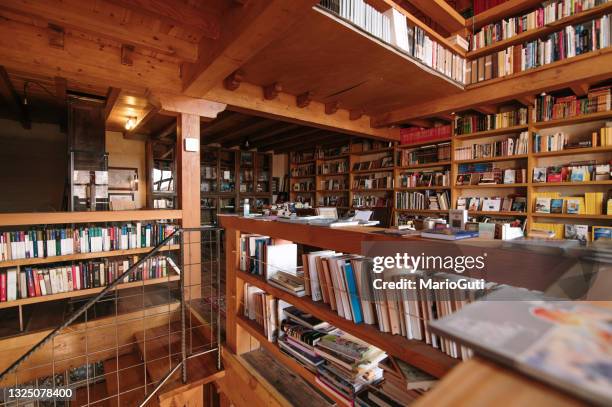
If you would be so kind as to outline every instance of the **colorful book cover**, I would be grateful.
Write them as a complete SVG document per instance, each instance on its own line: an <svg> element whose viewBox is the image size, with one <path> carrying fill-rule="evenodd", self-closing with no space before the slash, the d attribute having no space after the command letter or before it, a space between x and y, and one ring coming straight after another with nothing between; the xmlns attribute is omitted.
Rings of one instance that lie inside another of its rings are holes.
<svg viewBox="0 0 612 407"><path fill-rule="evenodd" d="M353 313L354 322L357 323L363 322L362 313L360 302L353 271L350 263L348 263L343 266L346 278L347 286L349 292L349 296Z"/></svg>

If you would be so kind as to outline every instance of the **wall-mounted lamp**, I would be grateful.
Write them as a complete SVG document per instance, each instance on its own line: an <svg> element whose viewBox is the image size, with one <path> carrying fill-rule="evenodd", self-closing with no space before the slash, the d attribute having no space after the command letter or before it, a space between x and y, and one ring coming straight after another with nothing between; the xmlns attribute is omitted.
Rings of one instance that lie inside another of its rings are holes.
<svg viewBox="0 0 612 407"><path fill-rule="evenodd" d="M129 131L130 130L134 129L136 126L136 117L128 117L128 118L125 124L125 129Z"/></svg>

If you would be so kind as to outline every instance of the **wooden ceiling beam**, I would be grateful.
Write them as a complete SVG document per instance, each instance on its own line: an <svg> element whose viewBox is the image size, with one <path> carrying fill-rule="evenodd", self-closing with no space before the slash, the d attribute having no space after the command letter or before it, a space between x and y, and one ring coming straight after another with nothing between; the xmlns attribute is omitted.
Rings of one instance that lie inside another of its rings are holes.
<svg viewBox="0 0 612 407"><path fill-rule="evenodd" d="M160 131L153 135L152 138L158 140L164 139L170 136L171 135L176 134L177 128L177 124L176 122L172 122L167 125L167 126L163 127Z"/></svg>
<svg viewBox="0 0 612 407"><path fill-rule="evenodd" d="M258 118L260 119L253 121L246 125L240 127L232 131L222 132L220 134L213 136L213 140L220 142L231 140L239 137L246 136L250 133L269 127L275 123L270 120Z"/></svg>
<svg viewBox="0 0 612 407"><path fill-rule="evenodd" d="M202 132L201 131L202 138L207 144L214 143L223 138L225 134L231 133L239 131L244 128L260 123L262 119L255 117L241 117L239 121L238 121L226 128L222 128L221 130L212 131L208 128L204 128Z"/></svg>
<svg viewBox="0 0 612 407"><path fill-rule="evenodd" d="M113 87L109 87L106 97L105 107L104 109L105 121L108 121L113 109L115 106L121 92L121 89Z"/></svg>
<svg viewBox="0 0 612 407"><path fill-rule="evenodd" d="M31 129L31 122L28 110L27 108L14 88L6 70L4 66L0 66L0 95L5 101L5 102L13 112L22 125L23 129Z"/></svg>
<svg viewBox="0 0 612 407"><path fill-rule="evenodd" d="M297 129L301 126L292 123L282 122L277 122L273 129L266 129L255 133L249 136L249 140L252 142L262 141L272 137L282 138L284 134Z"/></svg>
<svg viewBox="0 0 612 407"><path fill-rule="evenodd" d="M219 83L274 40L280 37L292 24L300 19L306 11L318 2L317 0L293 0L289 2L285 0L252 0L242 7L230 7L221 23L223 29L219 39L213 41L205 38L201 40L198 49L198 62L191 64L186 64L182 67L183 75L183 91L190 96L200 97Z"/></svg>
<svg viewBox="0 0 612 407"><path fill-rule="evenodd" d="M326 131L320 131L315 134L311 135L308 139L296 141L288 142L281 142L267 146L266 148L274 150L276 152L282 152L295 151L300 149L306 146L311 146L314 148L319 142L330 140L328 141L333 142L338 140L331 140L337 133L330 132Z"/></svg>
<svg viewBox="0 0 612 407"><path fill-rule="evenodd" d="M571 90L573 91L576 96L581 97L588 95L589 85L588 83L575 83L571 85L570 86Z"/></svg>
<svg viewBox="0 0 612 407"><path fill-rule="evenodd" d="M131 130L125 133L130 134L138 134L142 133L145 125L150 122L153 117L160 111L159 107L152 105L146 113L137 122L135 127Z"/></svg>
<svg viewBox="0 0 612 407"><path fill-rule="evenodd" d="M0 61L5 61L5 67L23 72L33 72L51 77L58 76L66 78L69 82L80 83L102 87L112 86L138 94L145 94L147 87L170 92L180 92L181 86L178 66L175 62L171 62L161 56L153 58L136 53L133 56L133 66L129 67L120 64L120 47L101 38L97 43L81 37L71 36L66 42L63 50L48 46L46 29L7 18L0 18Z"/></svg>
<svg viewBox="0 0 612 407"><path fill-rule="evenodd" d="M215 119L219 113L225 110L227 106L226 104L208 100L201 98L194 98L182 95L163 92L152 91L148 90L147 97L150 103L157 107L160 114L175 116L179 114L186 114L195 115L205 119Z"/></svg>
<svg viewBox="0 0 612 407"><path fill-rule="evenodd" d="M194 7L183 1L177 0L108 0L109 2L128 9L139 14L145 14L174 26L184 27L190 30L195 31L208 38L215 39L219 38L221 29L221 10L210 0L199 2L198 7Z"/></svg>
<svg viewBox="0 0 612 407"><path fill-rule="evenodd" d="M459 14L446 0L407 0L413 5L422 12L446 30L451 33L457 32L465 28L466 21L464 17ZM395 0L393 0L394 3L399 3Z"/></svg>
<svg viewBox="0 0 612 407"><path fill-rule="evenodd" d="M378 115L372 118L371 123L372 127L385 126L407 122L413 119L429 117L468 109L475 105L482 105L498 103L518 98L522 96L532 95L566 88L576 83L585 83L592 84L609 78L610 74L609 68L612 64L612 49L608 48L597 52L580 55L567 60L561 61L529 71L522 72L504 80L493 80L489 83L468 87L466 91L461 93L423 102Z"/></svg>
<svg viewBox="0 0 612 407"><path fill-rule="evenodd" d="M324 132L323 130L315 128L304 128L288 134L283 137L276 137L272 140L265 141L257 144L259 146L266 146L266 147L282 142L293 143L311 140L313 136Z"/></svg>
<svg viewBox="0 0 612 407"><path fill-rule="evenodd" d="M157 31L140 24L125 24L121 17L110 13L97 12L92 7L92 3L78 0L63 0L61 6L53 2L41 1L3 0L0 4L0 8L6 9L19 14L30 16L52 23L58 26L72 29L115 40L124 44L128 44L152 51L174 56L184 61L193 62L197 61L197 44Z"/></svg>
<svg viewBox="0 0 612 407"><path fill-rule="evenodd" d="M399 129L389 128L381 128L375 129L370 126L370 117L365 115L361 118L352 122L349 118L349 111L345 109L339 109L334 115L325 115L325 104L313 100L309 105L303 108L298 107L296 103L296 96L281 92L275 100L269 101L263 99L261 93L261 87L249 83L243 82L238 90L228 91L222 84L218 84L206 94L205 98L228 104L233 110L248 114L254 114L268 118L277 119L302 125L321 128L326 130L342 132L358 136L369 136L375 138L394 141L399 141Z"/></svg>

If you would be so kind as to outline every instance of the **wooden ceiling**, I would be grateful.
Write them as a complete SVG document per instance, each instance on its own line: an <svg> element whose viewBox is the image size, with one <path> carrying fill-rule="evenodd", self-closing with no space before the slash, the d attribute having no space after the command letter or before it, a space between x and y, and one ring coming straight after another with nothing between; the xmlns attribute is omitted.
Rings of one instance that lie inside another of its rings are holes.
<svg viewBox="0 0 612 407"><path fill-rule="evenodd" d="M312 92L312 99L323 103L338 102L340 107L352 110L362 109L366 114L378 114L404 106L446 95L462 93L462 87L431 70L424 68L396 50L369 36L358 31L343 21L313 7L303 17L286 35L273 42L245 64L241 69L244 73L244 81L263 86L279 83L284 91L296 95Z"/></svg>
<svg viewBox="0 0 612 407"><path fill-rule="evenodd" d="M255 148L259 151L272 151L279 153L307 148L316 145L324 146L348 142L350 136L344 134L267 118L253 116L231 111L221 112L215 120L202 124L201 131L202 145L217 144L227 147Z"/></svg>

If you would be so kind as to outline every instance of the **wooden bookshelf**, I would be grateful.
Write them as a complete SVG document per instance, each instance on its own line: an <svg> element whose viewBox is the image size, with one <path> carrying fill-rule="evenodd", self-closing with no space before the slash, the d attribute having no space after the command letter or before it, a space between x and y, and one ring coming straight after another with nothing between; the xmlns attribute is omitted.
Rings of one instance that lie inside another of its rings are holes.
<svg viewBox="0 0 612 407"><path fill-rule="evenodd" d="M503 188L514 188L527 187L529 183L515 183L513 184L492 184L464 185L457 185L453 188L462 189L480 189Z"/></svg>
<svg viewBox="0 0 612 407"><path fill-rule="evenodd" d="M555 127L568 126L583 123L594 121L602 120L606 120L612 118L612 110L604 111L587 114L579 115L571 117L551 120L547 121L539 121L531 123L533 128L540 129ZM607 3L611 5L612 3Z"/></svg>
<svg viewBox="0 0 612 407"><path fill-rule="evenodd" d="M524 212L523 212L501 211L468 211L468 214L474 216L501 216L522 217L526 217L528 213Z"/></svg>
<svg viewBox="0 0 612 407"><path fill-rule="evenodd" d="M427 145L433 145L451 142L452 138L450 137L446 137L448 138L443 138L415 143L405 144L401 144L396 147L399 149L409 149L421 147Z"/></svg>
<svg viewBox="0 0 612 407"><path fill-rule="evenodd" d="M472 29L476 30L487 24L504 19L539 5L543 2L540 0L509 0L478 14L473 17L466 20L466 28L470 30Z"/></svg>
<svg viewBox="0 0 612 407"><path fill-rule="evenodd" d="M413 191L420 190L449 190L452 188L449 186L417 186L415 187L399 187L394 190L397 192Z"/></svg>
<svg viewBox="0 0 612 407"><path fill-rule="evenodd" d="M560 30L566 26L571 25L578 24L588 20L610 12L612 9L612 3L605 3L595 7L555 21L538 28L526 31L512 37L472 51L467 52L466 57L469 59L474 59L506 48L510 46L519 44L543 37ZM538 5L542 3L539 1ZM493 22L500 20L494 20Z"/></svg>
<svg viewBox="0 0 612 407"><path fill-rule="evenodd" d="M583 148L569 149L554 151L534 153L531 156L537 158L542 157L551 157L571 155L589 154L596 153L605 153L612 152L612 147L592 147L588 148Z"/></svg>
<svg viewBox="0 0 612 407"><path fill-rule="evenodd" d="M406 166L397 166L396 169L401 170L409 170L426 168L442 166L446 166L451 164L450 160L446 161L440 161L428 163L418 164L413 164Z"/></svg>
<svg viewBox="0 0 612 407"><path fill-rule="evenodd" d="M572 182L545 182L537 183L535 182L530 185L534 188L543 187L574 187L589 186L608 185L612 185L612 180L602 180L600 181L594 181Z"/></svg>
<svg viewBox="0 0 612 407"><path fill-rule="evenodd" d="M0 213L0 227L9 226L16 226L39 225L88 223L119 222L128 222L167 219L180 220L182 217L182 210L150 210L107 211L64 212L39 212L17 213Z"/></svg>
<svg viewBox="0 0 612 407"><path fill-rule="evenodd" d="M316 317L329 323L369 343L382 349L391 355L399 358L420 368L437 377L442 377L461 361L450 357L421 341L410 340L400 335L393 335L381 332L373 326L365 324L356 324L339 316L336 312L323 303L313 301L306 297L297 297L268 284L259 277L241 271L236 269L236 277L240 285L240 280L258 287L275 297L290 303L302 310L310 313Z"/></svg>
<svg viewBox="0 0 612 407"><path fill-rule="evenodd" d="M94 295L102 291L106 287L95 287L97 288L84 289L71 291L55 294L21 299L0 303L0 309L15 307L32 304L78 297ZM116 290L122 290L132 288L166 283L180 280L180 275L170 275L166 277L123 283L116 286Z"/></svg>
<svg viewBox="0 0 612 407"><path fill-rule="evenodd" d="M545 213L532 212L531 216L538 218L547 218L570 219L582 219L603 220L612 221L612 215L582 214L569 214L565 213L561 214Z"/></svg>
<svg viewBox="0 0 612 407"><path fill-rule="evenodd" d="M41 258L30 258L2 261L0 263L0 268L37 265L70 261L80 261L101 258L138 255L147 253L153 249L151 247L150 247L132 249L107 251L90 253L81 253L68 255L52 256ZM160 252L180 250L180 245L171 245L169 246L165 246L159 249Z"/></svg>

